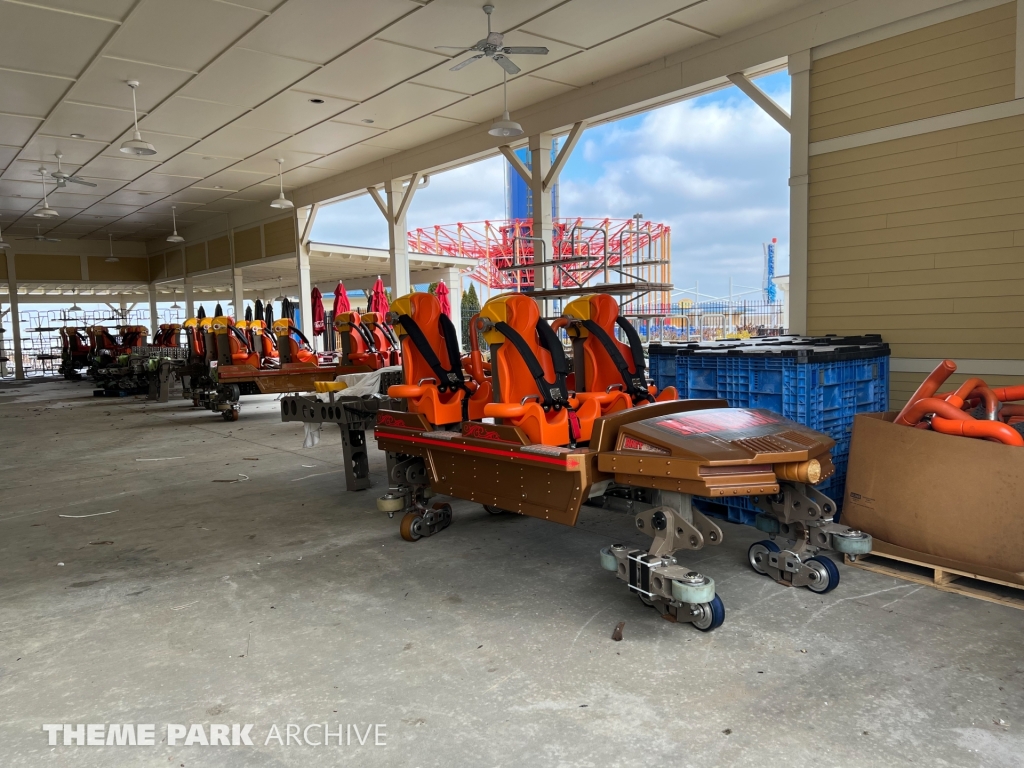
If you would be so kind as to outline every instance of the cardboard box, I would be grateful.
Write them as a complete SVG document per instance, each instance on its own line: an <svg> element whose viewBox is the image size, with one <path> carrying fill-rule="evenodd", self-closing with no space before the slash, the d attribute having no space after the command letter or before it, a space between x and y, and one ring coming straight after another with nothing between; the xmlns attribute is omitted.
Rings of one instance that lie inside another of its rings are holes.
<svg viewBox="0 0 1024 768"><path fill-rule="evenodd" d="M877 550L899 548L904 555L937 565L974 571L984 576L1024 584L1024 449L982 440L949 435L892 424L896 413L857 414L854 422L842 522L871 534L878 540Z"/></svg>

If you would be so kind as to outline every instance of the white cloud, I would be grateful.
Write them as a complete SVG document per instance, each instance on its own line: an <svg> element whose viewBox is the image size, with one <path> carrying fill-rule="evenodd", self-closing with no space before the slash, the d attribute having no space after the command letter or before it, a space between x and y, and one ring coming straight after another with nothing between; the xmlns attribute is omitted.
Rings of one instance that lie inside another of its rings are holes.
<svg viewBox="0 0 1024 768"><path fill-rule="evenodd" d="M730 274L737 285L760 286L763 256L761 244L774 236L780 239L778 273L788 271L789 135L735 87L715 94L665 107L637 117L588 129L580 146L567 163L560 180L561 215L625 219L638 212L672 227L673 279L678 288L689 288L699 279L702 293L727 294ZM494 158L433 176L429 187L418 192L409 211L409 228L504 218L504 170L502 158ZM322 209L314 228L314 239L386 248L387 233L382 216L368 195ZM789 104L789 78L782 72L758 83L786 109Z"/></svg>

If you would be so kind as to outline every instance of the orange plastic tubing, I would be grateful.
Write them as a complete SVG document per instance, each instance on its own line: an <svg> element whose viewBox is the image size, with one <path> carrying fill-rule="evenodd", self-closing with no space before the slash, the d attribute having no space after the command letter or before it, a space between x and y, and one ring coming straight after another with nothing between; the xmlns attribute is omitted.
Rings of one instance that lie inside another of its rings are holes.
<svg viewBox="0 0 1024 768"><path fill-rule="evenodd" d="M984 403L986 416L986 420L997 420L999 416L1001 403L994 391L986 386L980 386L973 389L967 400L973 408L979 398Z"/></svg>
<svg viewBox="0 0 1024 768"><path fill-rule="evenodd" d="M910 409L920 400L932 397L946 380L956 369L956 362L947 359L942 361L932 372L918 388L898 415L894 423L902 425L912 425L917 422L908 420L907 415Z"/></svg>
<svg viewBox="0 0 1024 768"><path fill-rule="evenodd" d="M1024 385L1015 385L1017 386L999 387L991 388L1000 401L1004 402L1020 400L1024 400Z"/></svg>
<svg viewBox="0 0 1024 768"><path fill-rule="evenodd" d="M967 399L976 388L987 387L986 383L981 378L971 378L966 381L952 394L946 397L946 401L961 409Z"/></svg>
<svg viewBox="0 0 1024 768"><path fill-rule="evenodd" d="M1024 447L1024 437L1012 427L999 421L982 421L970 419L961 421L937 417L932 418L932 429L943 434L995 440L1004 444L1020 447Z"/></svg>
<svg viewBox="0 0 1024 768"><path fill-rule="evenodd" d="M916 426L925 415L935 414L948 420L974 420L971 416L948 402L934 397L919 400L911 406L905 415L903 425Z"/></svg>
<svg viewBox="0 0 1024 768"><path fill-rule="evenodd" d="M1009 404L1003 406L999 414L1001 418L1018 417L1024 416L1024 405Z"/></svg>

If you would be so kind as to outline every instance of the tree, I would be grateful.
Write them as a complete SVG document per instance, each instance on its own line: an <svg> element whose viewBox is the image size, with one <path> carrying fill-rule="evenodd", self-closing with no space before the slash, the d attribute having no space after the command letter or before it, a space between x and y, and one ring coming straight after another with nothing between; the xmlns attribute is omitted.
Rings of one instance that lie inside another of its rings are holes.
<svg viewBox="0 0 1024 768"><path fill-rule="evenodd" d="M475 284L471 281L468 289L463 293L462 300L462 336L464 349L469 350L469 321L480 309L480 304L478 296L475 289Z"/></svg>

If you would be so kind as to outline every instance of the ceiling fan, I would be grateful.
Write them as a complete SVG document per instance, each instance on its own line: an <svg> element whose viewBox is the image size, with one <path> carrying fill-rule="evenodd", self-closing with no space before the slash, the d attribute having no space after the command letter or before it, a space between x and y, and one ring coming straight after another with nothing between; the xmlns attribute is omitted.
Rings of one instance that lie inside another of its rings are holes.
<svg viewBox="0 0 1024 768"><path fill-rule="evenodd" d="M518 74L521 70L508 56L509 54L520 55L545 55L549 53L548 48L544 47L522 46L516 47L503 46L503 33L491 32L491 15L494 9L494 5L487 4L482 7L487 17L488 35L470 47L460 46L434 46L438 49L453 49L465 52L472 51L479 51L476 55L462 61L452 67L450 71L457 71L482 58L491 58L509 74L513 75Z"/></svg>
<svg viewBox="0 0 1024 768"><path fill-rule="evenodd" d="M62 153L58 151L55 154L58 164L58 169L50 175L57 180L57 185L62 188L66 186L67 182L93 187L98 185L80 178L73 174L67 174L61 170Z"/></svg>
<svg viewBox="0 0 1024 768"><path fill-rule="evenodd" d="M60 242L60 240L55 238L48 237L40 233L40 225L37 224L37 235L29 237L17 238L15 239L20 240L35 240L41 242Z"/></svg>

